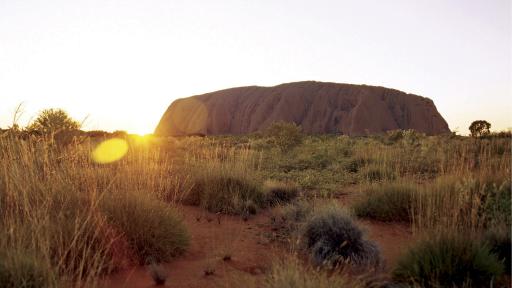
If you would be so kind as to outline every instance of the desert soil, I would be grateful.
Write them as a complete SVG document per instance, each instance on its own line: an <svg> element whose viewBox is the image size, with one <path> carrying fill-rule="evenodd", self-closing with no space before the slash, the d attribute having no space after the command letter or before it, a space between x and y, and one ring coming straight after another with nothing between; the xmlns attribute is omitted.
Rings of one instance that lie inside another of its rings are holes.
<svg viewBox="0 0 512 288"><path fill-rule="evenodd" d="M265 272L269 269L273 260L280 259L288 253L287 245L277 244L269 240L272 232L270 222L271 210L266 210L244 221L241 217L221 215L206 212L199 207L180 206L181 211L190 234L191 238L190 246L187 252L170 263L162 265L164 270L168 271L168 278L165 287L250 287L248 282L261 283ZM412 237L411 230L407 225L364 220L357 220L366 231L368 238L376 241L379 245L386 264L385 270L394 264L398 256L410 244ZM147 267L138 266L111 275L103 281L103 287L154 287L153 281L148 272ZM225 256L230 256L230 260L224 260ZM211 272L211 275L206 275L206 271Z"/></svg>

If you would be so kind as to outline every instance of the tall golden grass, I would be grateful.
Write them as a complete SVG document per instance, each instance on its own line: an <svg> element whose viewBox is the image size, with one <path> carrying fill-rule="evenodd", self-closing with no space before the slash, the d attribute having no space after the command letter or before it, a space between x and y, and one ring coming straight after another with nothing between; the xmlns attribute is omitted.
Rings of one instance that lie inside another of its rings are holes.
<svg viewBox="0 0 512 288"><path fill-rule="evenodd" d="M5 134L0 141L0 253L5 260L0 264L0 283L6 287L44 287L67 286L94 287L99 276L121 267L128 262L145 262L147 257L159 257L166 262L186 248L188 241L187 231L172 205L176 198L176 189L182 181L172 174L172 164L158 155L159 151L147 147L131 145L132 151L121 161L107 165L93 163L90 154L96 144L89 140L63 147L48 139L34 138L24 140ZM137 234L133 231L147 231L152 229L157 233L156 239L148 239L149 235ZM160 199L167 199L170 203L165 203Z"/></svg>

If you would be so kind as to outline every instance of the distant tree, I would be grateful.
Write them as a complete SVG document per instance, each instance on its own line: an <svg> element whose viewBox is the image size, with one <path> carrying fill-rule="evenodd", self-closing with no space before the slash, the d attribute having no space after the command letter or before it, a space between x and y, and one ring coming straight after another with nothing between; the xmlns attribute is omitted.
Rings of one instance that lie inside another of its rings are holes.
<svg viewBox="0 0 512 288"><path fill-rule="evenodd" d="M61 131L66 131L79 129L81 125L79 122L73 119L62 109L45 109L40 112L37 117L27 128L28 132L43 133L41 134L55 133Z"/></svg>
<svg viewBox="0 0 512 288"><path fill-rule="evenodd" d="M477 121L473 121L469 127L470 132L472 137L476 137L485 136L490 134L490 130L491 124L488 122L484 120L475 120Z"/></svg>
<svg viewBox="0 0 512 288"><path fill-rule="evenodd" d="M264 130L264 135L271 138L273 143L284 152L296 146L302 142L303 136L301 127L293 123L281 121L272 123L269 127Z"/></svg>

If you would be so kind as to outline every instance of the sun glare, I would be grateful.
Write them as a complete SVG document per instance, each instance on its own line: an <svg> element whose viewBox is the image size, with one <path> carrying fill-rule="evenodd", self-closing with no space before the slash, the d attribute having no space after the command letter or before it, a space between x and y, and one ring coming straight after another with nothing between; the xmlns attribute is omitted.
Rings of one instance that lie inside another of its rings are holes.
<svg viewBox="0 0 512 288"><path fill-rule="evenodd" d="M145 144L149 144L153 138L154 137L153 134L148 134L142 135L134 134L130 136L132 137L134 143L140 145Z"/></svg>
<svg viewBox="0 0 512 288"><path fill-rule="evenodd" d="M123 139L118 138L115 138L104 141L96 147L92 153L92 157L93 161L97 163L104 164L114 162L119 160L124 157L128 150L128 146L127 142Z"/></svg>

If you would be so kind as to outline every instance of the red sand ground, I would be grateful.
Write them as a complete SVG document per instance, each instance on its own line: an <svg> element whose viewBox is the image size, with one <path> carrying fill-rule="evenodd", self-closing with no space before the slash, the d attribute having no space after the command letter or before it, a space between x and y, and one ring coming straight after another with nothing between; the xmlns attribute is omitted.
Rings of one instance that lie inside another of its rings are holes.
<svg viewBox="0 0 512 288"><path fill-rule="evenodd" d="M264 211L244 222L240 217L211 214L198 207L181 207L187 227L191 236L191 245L187 252L163 267L170 273L165 287L236 287L247 286L247 281L252 281L257 283L262 280L264 274L269 268L273 260L278 259L286 254L286 246L271 244L266 236L271 232L269 222L271 211ZM360 220L359 223L367 230L369 238L375 240L379 245L388 267L394 263L399 255L408 245L412 237L410 229L405 225L393 223L383 223L374 221ZM111 275L104 282L104 287L155 287L146 267L133 267L135 268ZM205 276L205 270L214 269L213 275ZM231 255L231 260L227 261L222 260L227 255Z"/></svg>

